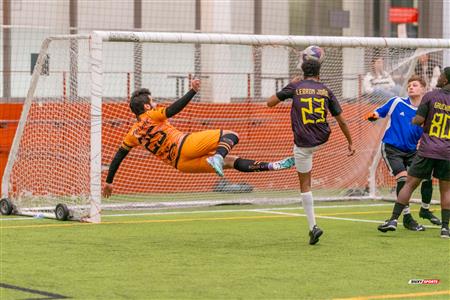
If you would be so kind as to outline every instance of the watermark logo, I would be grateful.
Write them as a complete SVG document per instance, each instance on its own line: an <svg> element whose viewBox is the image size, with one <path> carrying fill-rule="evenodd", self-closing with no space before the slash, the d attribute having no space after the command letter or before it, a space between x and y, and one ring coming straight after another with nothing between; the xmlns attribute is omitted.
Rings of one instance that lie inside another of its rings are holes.
<svg viewBox="0 0 450 300"><path fill-rule="evenodd" d="M440 280L438 279L410 279L408 282L408 284L423 284L427 285L434 284L439 284L440 282Z"/></svg>

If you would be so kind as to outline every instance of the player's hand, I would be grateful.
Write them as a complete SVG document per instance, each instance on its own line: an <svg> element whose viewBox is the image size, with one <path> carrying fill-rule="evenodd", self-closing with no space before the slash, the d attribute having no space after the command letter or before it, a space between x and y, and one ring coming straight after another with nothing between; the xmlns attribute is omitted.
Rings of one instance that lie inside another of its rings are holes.
<svg viewBox="0 0 450 300"><path fill-rule="evenodd" d="M105 198L109 198L112 194L113 188L113 184L107 183L105 183L105 185L103 189L103 195Z"/></svg>
<svg viewBox="0 0 450 300"><path fill-rule="evenodd" d="M378 116L375 112L371 112L367 113L365 116L364 114L364 119L369 121L372 122L378 120L379 117Z"/></svg>
<svg viewBox="0 0 450 300"><path fill-rule="evenodd" d="M200 80L198 79L193 79L191 82L191 86L194 91L197 92L199 91L200 87Z"/></svg>
<svg viewBox="0 0 450 300"><path fill-rule="evenodd" d="M354 155L356 150L354 148L352 144L348 144L348 156L352 156Z"/></svg>

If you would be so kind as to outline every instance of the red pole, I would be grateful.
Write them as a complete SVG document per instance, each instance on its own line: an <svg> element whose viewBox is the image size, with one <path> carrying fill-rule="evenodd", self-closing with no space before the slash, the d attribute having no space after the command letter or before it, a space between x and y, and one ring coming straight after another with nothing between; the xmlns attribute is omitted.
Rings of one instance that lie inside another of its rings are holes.
<svg viewBox="0 0 450 300"><path fill-rule="evenodd" d="M360 101L362 97L362 75L358 75L358 101Z"/></svg>
<svg viewBox="0 0 450 300"><path fill-rule="evenodd" d="M131 89L131 76L130 72L127 72L127 98L128 102L130 102L131 96L130 97L131 93L130 95Z"/></svg>
<svg viewBox="0 0 450 300"><path fill-rule="evenodd" d="M66 79L66 73L64 70L63 75L63 101L66 102L67 98L67 94Z"/></svg>
<svg viewBox="0 0 450 300"><path fill-rule="evenodd" d="M250 102L251 100L251 75L249 72L247 75L247 102Z"/></svg>

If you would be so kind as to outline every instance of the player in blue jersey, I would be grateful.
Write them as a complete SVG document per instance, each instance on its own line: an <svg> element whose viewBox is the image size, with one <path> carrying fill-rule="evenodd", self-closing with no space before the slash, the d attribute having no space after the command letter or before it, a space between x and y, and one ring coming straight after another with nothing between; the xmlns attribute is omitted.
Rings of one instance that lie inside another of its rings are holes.
<svg viewBox="0 0 450 300"><path fill-rule="evenodd" d="M418 186L423 179L427 179L432 175L439 180L439 185L441 197L441 209L442 225L440 235L444 238L450 238L449 230L450 208L450 67L446 67L439 78L436 86L441 88L427 93L423 97L415 117L412 122L417 125L423 125L423 133L417 154L414 158L408 172L406 183L400 192L398 196L390 219L378 227L380 231L384 232L396 230L397 224L397 220L403 210L408 204L413 192Z"/></svg>
<svg viewBox="0 0 450 300"><path fill-rule="evenodd" d="M291 116L292 128L294 135L294 151L295 163L298 173L300 184L302 202L310 230L309 233L310 238L309 243L312 245L316 244L323 232L317 225L315 219L313 201L313 196L311 190L311 174L313 158L313 154L322 145L327 142L331 131L329 125L326 121L328 110L337 121L348 142L348 147L349 155L353 155L354 151L351 135L345 120L342 114L342 110L336 98L333 93L329 88L319 81L320 67L320 62L313 60L306 60L301 65L304 75L304 80L295 79L285 87L267 100L267 106L272 107L287 99L292 98L293 102L291 109Z"/></svg>
<svg viewBox="0 0 450 300"><path fill-rule="evenodd" d="M397 182L396 189L397 196L402 188L405 184L407 176L407 170L411 164L417 150L417 144L421 136L423 131L422 127L412 124L411 121L414 117L421 100L426 90L426 82L420 76L414 75L409 79L407 88L408 94L407 98L395 97L391 98L387 103L367 115L368 121L374 121L380 118L390 117L390 119L383 138L381 149L383 158L391 174L395 177ZM419 214L421 218L428 219L432 224L441 225L440 221L429 209L432 196L432 182L431 177L423 181L421 187L422 205ZM406 229L417 231L422 231L426 228L417 223L412 216L410 212L409 206L405 206L403 224Z"/></svg>

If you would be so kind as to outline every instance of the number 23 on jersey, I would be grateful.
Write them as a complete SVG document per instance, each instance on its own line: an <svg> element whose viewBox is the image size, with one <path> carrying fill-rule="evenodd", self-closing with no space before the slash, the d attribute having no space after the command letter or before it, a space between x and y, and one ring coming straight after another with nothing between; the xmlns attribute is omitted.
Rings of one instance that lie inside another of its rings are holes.
<svg viewBox="0 0 450 300"><path fill-rule="evenodd" d="M325 122L325 98L316 98L310 97L312 98L299 98L300 102L305 103L307 107L301 107L301 111L302 119L303 124L312 124L321 123Z"/></svg>

